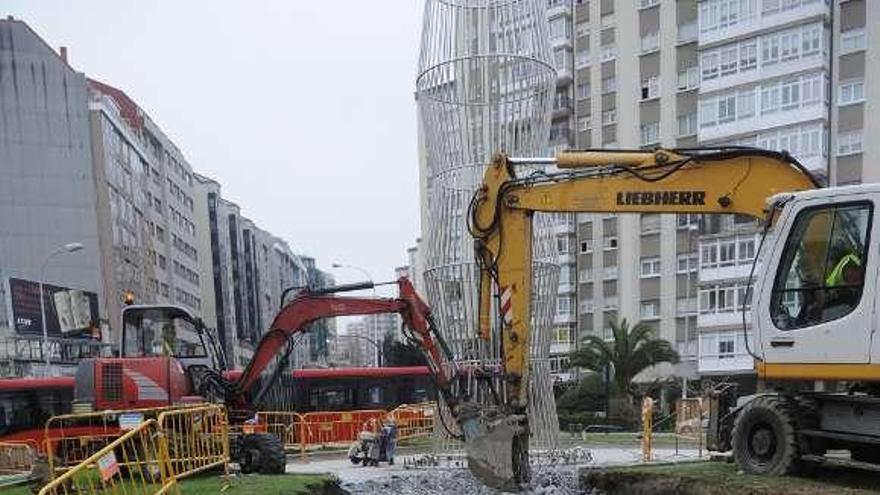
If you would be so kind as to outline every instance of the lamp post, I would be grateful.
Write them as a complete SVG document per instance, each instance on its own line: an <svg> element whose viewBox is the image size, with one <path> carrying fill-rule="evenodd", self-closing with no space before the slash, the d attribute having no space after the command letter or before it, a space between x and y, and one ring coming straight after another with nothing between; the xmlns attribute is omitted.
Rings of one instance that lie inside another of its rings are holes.
<svg viewBox="0 0 880 495"><path fill-rule="evenodd" d="M337 263L333 263L331 266L336 269L345 268L356 270L363 274L369 282L373 282L374 280L370 273L365 269L359 266ZM376 331L377 333L376 318L375 314L370 316L371 326L371 334L375 342L377 338ZM377 345L377 350L376 359L377 367L381 367L381 350ZM376 289L373 286L372 291L373 298L377 297Z"/></svg>
<svg viewBox="0 0 880 495"><path fill-rule="evenodd" d="M48 376L50 367L50 360L48 336L45 307L44 294L44 281L46 278L46 269L51 258L57 255L67 253L72 253L83 249L83 243L74 242L65 244L48 253L45 257L42 263L41 268L39 286L39 294L41 313L41 322L43 338L43 352L45 364L44 376Z"/></svg>

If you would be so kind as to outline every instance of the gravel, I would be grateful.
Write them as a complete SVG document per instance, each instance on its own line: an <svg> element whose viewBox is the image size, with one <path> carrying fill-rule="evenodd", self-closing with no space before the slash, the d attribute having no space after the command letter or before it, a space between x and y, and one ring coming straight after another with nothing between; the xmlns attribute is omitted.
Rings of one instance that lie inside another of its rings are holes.
<svg viewBox="0 0 880 495"><path fill-rule="evenodd" d="M415 494L420 495L441 494L495 495L501 493L483 485L466 469L456 468L433 467L422 469L413 469L403 473L395 474L386 479L344 483L340 487L353 495L394 495ZM543 466L534 468L532 481L528 489L521 493L537 495L572 495L589 493L578 488L576 468L572 466Z"/></svg>

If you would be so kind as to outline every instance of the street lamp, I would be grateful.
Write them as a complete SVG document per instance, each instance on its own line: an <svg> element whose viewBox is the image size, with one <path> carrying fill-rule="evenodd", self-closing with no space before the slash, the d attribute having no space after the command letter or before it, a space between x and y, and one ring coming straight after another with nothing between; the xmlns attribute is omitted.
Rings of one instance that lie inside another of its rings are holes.
<svg viewBox="0 0 880 495"><path fill-rule="evenodd" d="M337 263L333 263L331 266L336 269L345 268L352 269L358 271L364 275L371 284L374 280L370 273L365 269L359 266ZM377 339L376 315L370 315L371 327L371 332L373 339ZM377 348L376 360L377 367L381 367L381 349ZM377 296L375 285L372 289L372 294L375 299Z"/></svg>
<svg viewBox="0 0 880 495"><path fill-rule="evenodd" d="M45 363L45 368L44 372L45 376L49 376L50 363L50 359L45 307L44 294L44 281L46 278L46 268L51 258L57 255L67 253L71 253L82 250L84 247L82 243L75 242L65 244L57 248L46 255L42 263L41 268L39 286L39 294L41 313L41 322L43 337L43 351Z"/></svg>

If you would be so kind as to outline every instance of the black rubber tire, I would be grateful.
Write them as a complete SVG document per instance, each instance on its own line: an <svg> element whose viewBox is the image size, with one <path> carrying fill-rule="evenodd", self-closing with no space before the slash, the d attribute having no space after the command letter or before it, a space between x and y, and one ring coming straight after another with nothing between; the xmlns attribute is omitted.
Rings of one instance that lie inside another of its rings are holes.
<svg viewBox="0 0 880 495"><path fill-rule="evenodd" d="M764 475L785 475L798 474L800 467L800 452L797 434L797 406L792 402L780 396L763 396L754 399L743 408L736 419L732 433L733 455L737 465L746 473Z"/></svg>
<svg viewBox="0 0 880 495"><path fill-rule="evenodd" d="M286 467L286 456L283 445L278 437L269 433L254 433L244 435L241 441L240 459L238 460L242 473L247 474L251 473L270 474L284 474Z"/></svg>
<svg viewBox="0 0 880 495"><path fill-rule="evenodd" d="M349 457L350 461L353 465L357 465L361 464L362 460L362 458L360 457Z"/></svg>

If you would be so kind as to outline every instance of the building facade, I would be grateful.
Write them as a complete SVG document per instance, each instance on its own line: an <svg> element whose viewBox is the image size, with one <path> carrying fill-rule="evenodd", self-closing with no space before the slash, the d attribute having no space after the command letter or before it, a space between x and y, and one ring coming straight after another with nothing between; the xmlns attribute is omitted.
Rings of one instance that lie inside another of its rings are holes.
<svg viewBox="0 0 880 495"><path fill-rule="evenodd" d="M10 18L0 21L0 157L0 357L0 374L39 374L43 356L40 293L45 301L52 373L72 373L77 359L109 352L105 347L118 346L121 308L128 294L138 303L180 304L217 329L230 367L242 367L282 304L281 297L284 288L332 284L332 277L316 268L314 259L295 255L287 243L241 215L238 206L222 198L219 183L195 173L181 151L126 92L76 72L66 63L66 48L59 55L23 22ZM62 336L53 300L54 292L69 289L84 291L89 298L92 313L88 331ZM326 361L328 339L335 328L330 321L304 337L304 351L296 357L295 366L302 367ZM194 345L197 336L179 331L178 338Z"/></svg>

